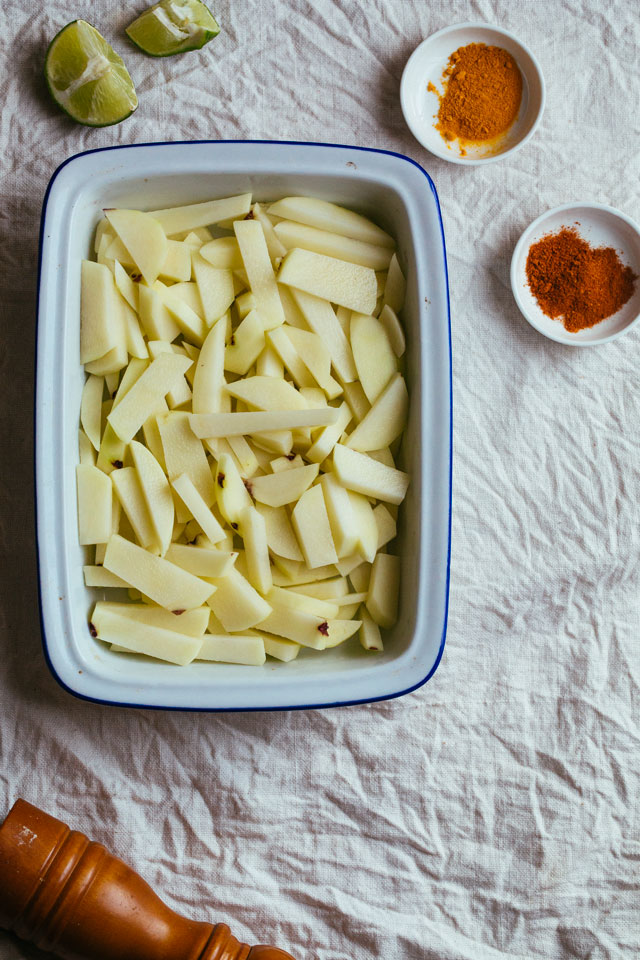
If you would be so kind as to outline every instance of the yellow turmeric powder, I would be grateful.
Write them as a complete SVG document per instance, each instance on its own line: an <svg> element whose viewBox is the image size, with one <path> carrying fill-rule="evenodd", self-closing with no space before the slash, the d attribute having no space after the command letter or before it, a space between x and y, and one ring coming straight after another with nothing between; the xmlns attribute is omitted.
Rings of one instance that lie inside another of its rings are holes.
<svg viewBox="0 0 640 960"><path fill-rule="evenodd" d="M463 143L475 143L495 140L504 134L517 118L522 96L522 77L514 57L502 48L479 43L472 43L453 52L443 74L445 90L441 97L436 127L447 141L458 139Z"/></svg>

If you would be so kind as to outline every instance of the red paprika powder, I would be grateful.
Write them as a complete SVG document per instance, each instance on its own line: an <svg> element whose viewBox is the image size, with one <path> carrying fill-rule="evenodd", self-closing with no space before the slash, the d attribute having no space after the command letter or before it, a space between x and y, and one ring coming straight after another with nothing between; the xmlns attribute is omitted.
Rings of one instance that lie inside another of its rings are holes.
<svg viewBox="0 0 640 960"><path fill-rule="evenodd" d="M564 227L557 233L547 235L531 246L527 257L526 273L529 286L544 314L554 319L561 319L567 331L575 332L592 326L614 314L632 297L636 276L630 268L622 263L616 250L610 247L594 248L580 236L575 227Z"/></svg>

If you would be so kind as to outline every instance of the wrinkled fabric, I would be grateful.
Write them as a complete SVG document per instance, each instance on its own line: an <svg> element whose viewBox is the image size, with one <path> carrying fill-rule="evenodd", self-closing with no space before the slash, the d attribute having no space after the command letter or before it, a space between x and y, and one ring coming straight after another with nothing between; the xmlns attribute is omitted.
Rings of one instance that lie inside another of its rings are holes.
<svg viewBox="0 0 640 960"><path fill-rule="evenodd" d="M549 207L572 200L603 200L640 219L638 12L633 0L521 0L517 2L442 0L218 0L221 35L202 51L158 62L129 46L122 29L145 4L50 0L45 5L8 0L0 8L0 225L2 324L0 411L1 586L0 623L0 815L20 795L104 842L135 866L173 907L193 917L226 920L241 939L277 943L302 960L531 960L632 960L640 955L640 666L640 331L601 348L577 350L546 341L523 321L510 294L509 265L514 243L528 223ZM81 150L121 143L201 138L265 138L342 142L401 151L424 165L436 183L442 205L450 268L454 383L454 485L450 620L443 664L427 686L395 702L323 711L234 715L210 715L114 709L75 700L56 685L42 658L37 607L32 475L33 348L39 212L47 181L60 161ZM466 20L487 20L511 28L537 54L548 84L547 112L534 139L511 159L481 168L464 168L432 158L410 137L399 108L399 76L419 40L445 25ZM137 114L117 127L97 130L76 127L49 103L41 71L46 45L61 26L77 16L92 21L126 58L141 100ZM45 957L37 950L0 931L1 960Z"/></svg>

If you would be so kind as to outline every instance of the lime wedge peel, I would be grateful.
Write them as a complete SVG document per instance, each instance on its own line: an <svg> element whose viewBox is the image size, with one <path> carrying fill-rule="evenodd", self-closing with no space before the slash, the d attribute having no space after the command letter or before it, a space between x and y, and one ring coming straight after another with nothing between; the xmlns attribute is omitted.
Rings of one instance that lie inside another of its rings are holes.
<svg viewBox="0 0 640 960"><path fill-rule="evenodd" d="M205 4L198 0L162 0L144 12L126 28L126 33L135 45L144 52L155 57L166 57L201 48L218 34L220 30L219 25Z"/></svg>
<svg viewBox="0 0 640 960"><path fill-rule="evenodd" d="M139 105L133 83L123 61L96 29L84 20L76 20L68 24L54 37L47 52L45 63L45 78L53 99L73 120L84 125L100 127L118 123L130 116Z"/></svg>

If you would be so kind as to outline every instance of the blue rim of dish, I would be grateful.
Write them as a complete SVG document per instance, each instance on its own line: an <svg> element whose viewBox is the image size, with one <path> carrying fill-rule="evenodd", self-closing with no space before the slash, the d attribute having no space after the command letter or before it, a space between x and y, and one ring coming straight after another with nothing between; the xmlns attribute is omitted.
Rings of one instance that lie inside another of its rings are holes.
<svg viewBox="0 0 640 960"><path fill-rule="evenodd" d="M448 270L444 229L438 194L433 180L420 164L403 154L393 151L342 144L295 141L261 140L196 140L192 141L159 141L111 146L82 151L67 158L55 170L49 182L43 199L39 235L36 316L36 349L34 353L34 383L37 387L38 336L40 313L40 288L42 268L44 227L49 196L54 183L62 169L77 158L91 154L142 147L199 144L275 144L295 146L315 146L360 151L397 157L417 167L427 180L434 196L442 243L447 313L449 377L449 462L448 535L443 628L438 653L431 669L425 677L408 688L385 695L352 700L291 706L249 707L197 707L149 705L102 699L83 694L68 686L60 677L54 667L49 654L42 607L39 532L37 517L37 424L38 414L37 403L34 403L34 491L38 608L41 631L41 638L45 660L51 674L60 687L79 700L108 706L147 710L161 710L200 713L232 713L327 709L337 707L346 707L386 701L399 698L415 691L426 684L436 672L443 656L447 633L449 600L452 514L453 406L452 373L451 319Z"/></svg>

